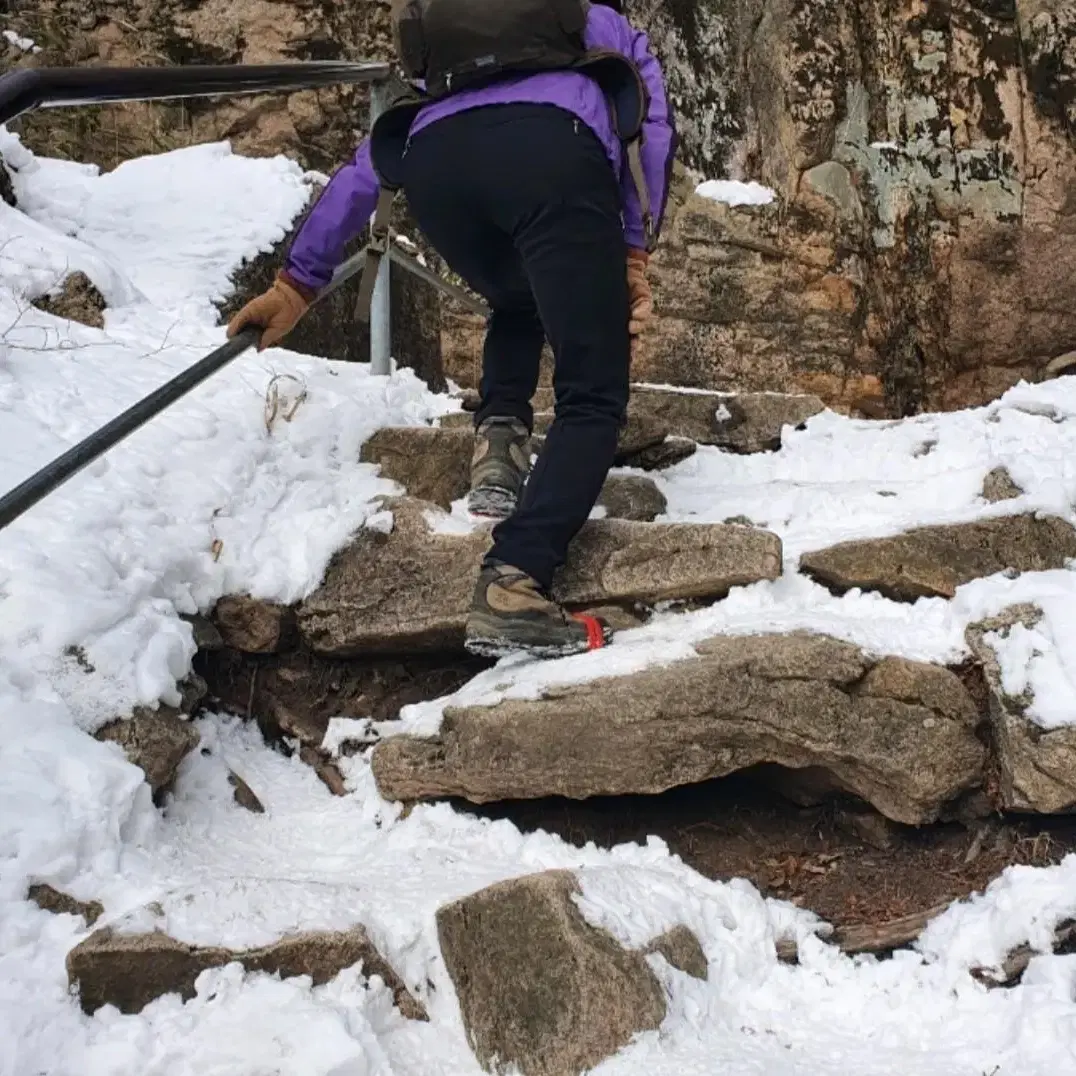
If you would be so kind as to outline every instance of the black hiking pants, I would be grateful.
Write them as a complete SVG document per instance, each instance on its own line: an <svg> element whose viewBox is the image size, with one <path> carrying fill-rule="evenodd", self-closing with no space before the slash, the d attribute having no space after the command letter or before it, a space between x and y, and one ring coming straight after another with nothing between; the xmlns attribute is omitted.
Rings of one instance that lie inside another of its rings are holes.
<svg viewBox="0 0 1076 1076"><path fill-rule="evenodd" d="M547 337L554 353L555 418L515 514L495 527L489 557L522 569L548 589L571 541L591 512L613 461L629 393L629 306L619 186L601 143L586 125L564 110L545 105L515 104L474 109L440 120L415 135L404 159L404 191L419 227L455 272L491 304L484 350L480 408L475 424L491 416L515 416L531 429L542 345Z"/></svg>

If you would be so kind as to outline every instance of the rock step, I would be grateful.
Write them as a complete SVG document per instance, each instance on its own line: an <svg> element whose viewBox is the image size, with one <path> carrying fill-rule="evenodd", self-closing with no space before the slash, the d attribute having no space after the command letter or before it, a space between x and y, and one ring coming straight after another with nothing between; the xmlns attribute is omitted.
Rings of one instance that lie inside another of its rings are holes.
<svg viewBox="0 0 1076 1076"><path fill-rule="evenodd" d="M507 1065L526 1076L579 1076L625 1046L637 1032L659 1028L666 1014L665 993L642 953L625 948L611 934L587 923L575 903L580 886L571 871L546 871L498 883L443 907L436 914L438 937L445 964L456 991L468 1039L481 1065L491 1072ZM697 938L691 937L705 964Z"/></svg>
<svg viewBox="0 0 1076 1076"><path fill-rule="evenodd" d="M474 438L472 430L421 426L381 428L362 446L361 461L380 465L381 475L402 485L410 496L433 503L448 510L453 502L465 496L469 488L471 462L474 449ZM651 521L666 511L666 499L651 479L637 475L609 475L598 501L610 517L639 521ZM640 452L657 447L663 438L645 444L639 438Z"/></svg>
<svg viewBox="0 0 1076 1076"><path fill-rule="evenodd" d="M123 935L108 928L96 931L69 952L66 963L70 985L77 985L82 1009L90 1014L109 1003L127 1014L140 1012L148 1003L166 994L177 993L185 1000L194 996L196 978L205 970L238 962L251 972L259 971L285 978L308 975L315 986L327 982L343 970L361 962L365 976L378 975L393 994L401 1013L410 1019L427 1020L425 1009L409 992L400 977L375 948L363 927L357 926L345 932L315 931L293 935L261 948L246 950L194 946L182 943L161 932Z"/></svg>
<svg viewBox="0 0 1076 1076"><path fill-rule="evenodd" d="M629 409L626 422L618 437L617 449L614 461L614 466L636 466L636 458L646 450L661 444L668 435L665 426L652 418ZM444 416L435 429L463 432L473 436L473 416L465 411ZM536 453L540 451L554 416L551 412L535 412L531 442L532 451ZM468 445L474 444L469 440Z"/></svg>
<svg viewBox="0 0 1076 1076"><path fill-rule="evenodd" d="M779 449L785 426L798 427L826 408L823 401L815 395L761 392L731 393L704 391L678 391L650 385L633 385L628 409L629 427L633 421L640 425L649 422L671 436L742 453L753 453ZM532 401L536 417L536 430L544 432L553 416L554 396L552 388L539 387ZM472 416L465 411L462 416L446 416L445 425L470 425ZM477 407L477 396L464 399L464 407Z"/></svg>
<svg viewBox="0 0 1076 1076"><path fill-rule="evenodd" d="M386 501L394 516L390 534L364 530L331 561L322 585L298 606L297 627L304 642L319 655L342 657L366 654L457 650L462 647L463 631L482 559L490 544L489 527L463 535L433 532L426 521L427 506L408 497ZM779 538L770 532L736 525L635 523L618 520L590 520L571 545L568 561L553 585L556 599L572 608L679 600L718 600L733 587L779 577L783 555Z"/></svg>
<svg viewBox="0 0 1076 1076"><path fill-rule="evenodd" d="M175 709L161 705L156 712L141 707L135 715L108 723L94 734L99 741L117 743L132 764L142 769L154 796L158 797L170 787L183 760L199 743L199 735L193 724L183 718Z"/></svg>
<svg viewBox="0 0 1076 1076"><path fill-rule="evenodd" d="M1007 570L1038 571L1064 568L1066 561L1076 556L1076 529L1062 518L1024 513L959 524L922 527L891 537L850 541L801 556L800 570L839 595L854 588L877 591L894 600L914 601L921 597L952 598L959 585Z"/></svg>
<svg viewBox="0 0 1076 1076"><path fill-rule="evenodd" d="M1076 726L1067 725L1051 729L1043 728L1026 713L1033 699L1029 691L1016 698L1005 692L998 655L988 640L995 634L1004 640L1014 631L1035 629L1044 613L1030 603L1010 607L996 616L968 627L966 637L969 647L982 666L987 687L992 736L1000 779L998 792L1002 806L1008 810L1047 813L1068 812L1076 808Z"/></svg>
<svg viewBox="0 0 1076 1076"><path fill-rule="evenodd" d="M458 797L477 803L499 800L657 793L764 763L825 770L837 787L861 797L894 821L918 825L936 820L943 806L981 782L986 752L976 733L980 714L961 680L947 669L897 658L872 658L854 646L826 636L794 633L708 639L698 646L698 656L666 667L548 690L539 700L507 699L494 705L447 709L440 734L436 738L392 737L376 746L371 760L380 792L389 799L412 800Z"/></svg>

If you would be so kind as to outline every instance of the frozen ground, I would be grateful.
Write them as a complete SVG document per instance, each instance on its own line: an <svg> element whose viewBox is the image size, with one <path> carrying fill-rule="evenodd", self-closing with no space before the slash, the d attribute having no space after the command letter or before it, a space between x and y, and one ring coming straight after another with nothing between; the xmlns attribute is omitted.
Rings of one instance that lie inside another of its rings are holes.
<svg viewBox="0 0 1076 1076"><path fill-rule="evenodd" d="M432 916L440 904L495 880L552 866L580 870L585 915L635 944L680 921L696 930L711 960L708 983L690 980L655 959L672 995L666 1023L599 1068L601 1076L725 1074L729 1076L1048 1076L1076 1071L1076 957L1038 957L1016 990L987 992L967 969L999 961L1012 944L1045 945L1055 922L1076 914L1076 858L1049 870L1011 869L985 894L952 908L929 928L920 948L885 962L850 958L804 937L799 968L776 962L774 937L807 933L812 917L740 883L711 883L671 856L660 842L600 851L426 805L405 818L378 796L363 757L343 761L351 795L334 799L306 766L266 749L250 725L216 715L199 721L205 749L189 757L163 813L153 808L139 771L84 732L135 704L167 697L188 666L194 643L179 617L232 590L291 601L308 591L352 528L383 523L373 499L391 487L356 459L359 443L381 424L425 421L448 407L409 376L375 379L360 369L280 351L243 357L0 535L0 1075L466 1076L476 1072L436 943ZM305 201L304 176L285 160L244 160L215 145L129 163L111 174L33 158L5 133L0 142L28 216L0 204L0 487L6 489L223 339L211 307L238 261L272 245ZM1035 506L1071 515L1076 383L1018 388L988 410L882 426L820 415L774 456L740 458L705 449L665 478L673 519L709 519L744 513L782 533L791 556L846 537ZM1016 600L1038 600L1048 614L1031 644L1017 635L1006 674L1033 683L1048 722L1073 720L1073 575L1060 571L965 586L954 601L899 605L868 594L834 598L798 576L738 591L718 607L626 634L607 653L542 665L510 660L463 691L478 698L680 657L705 634L805 626L834 633L880 651L946 661L960 653L966 620ZM64 954L86 933L82 920L40 912L24 895L33 880L106 904L105 924L163 928L182 940L250 946L295 929L363 924L432 1012L429 1025L403 1021L382 988L349 971L321 989L225 969L204 974L193 1002L164 997L137 1016L83 1015L65 987ZM104 331L65 323L27 305L75 267L85 270L110 300ZM1028 492L1022 500L992 507L976 499L983 474L1002 461ZM233 804L226 769L243 775L268 809L254 816ZM266 428L265 399L273 381L296 412ZM438 704L411 709L408 724L436 725ZM77 644L91 674L67 650Z"/></svg>

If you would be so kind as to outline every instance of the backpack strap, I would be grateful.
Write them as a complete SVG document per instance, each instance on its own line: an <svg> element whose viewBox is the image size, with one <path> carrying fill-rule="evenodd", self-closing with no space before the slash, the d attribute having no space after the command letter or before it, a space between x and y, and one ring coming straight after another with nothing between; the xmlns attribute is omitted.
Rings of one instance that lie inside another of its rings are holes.
<svg viewBox="0 0 1076 1076"><path fill-rule="evenodd" d="M642 163L641 152L642 139L640 135L625 146L629 171L639 199L647 253L652 253L656 246L657 238L653 216L651 198Z"/></svg>
<svg viewBox="0 0 1076 1076"><path fill-rule="evenodd" d="M646 181L641 155L644 123L649 110L649 93L635 64L621 53L611 50L591 50L576 67L596 80L608 101L613 128L624 147L629 172L638 197L642 216L646 249L652 252L657 239L650 192Z"/></svg>

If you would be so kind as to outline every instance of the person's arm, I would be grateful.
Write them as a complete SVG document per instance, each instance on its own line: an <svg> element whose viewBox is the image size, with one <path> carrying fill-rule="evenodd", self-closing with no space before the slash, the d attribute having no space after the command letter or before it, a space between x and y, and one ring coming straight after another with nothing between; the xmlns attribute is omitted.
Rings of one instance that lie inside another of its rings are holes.
<svg viewBox="0 0 1076 1076"><path fill-rule="evenodd" d="M229 338L250 327L262 328L258 346L261 351L278 343L291 332L318 294L330 281L337 266L341 263L346 246L365 227L375 208L379 185L371 163L368 142L363 141L353 159L335 173L297 233L282 267L268 291L248 302L229 322L227 333Z"/></svg>
<svg viewBox="0 0 1076 1076"><path fill-rule="evenodd" d="M286 277L306 291L314 294L329 283L336 268L343 260L345 247L368 223L376 205L379 184L371 162L368 140L363 140L351 161L343 166L334 174L292 242L284 266Z"/></svg>

